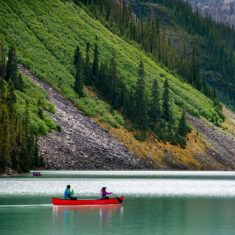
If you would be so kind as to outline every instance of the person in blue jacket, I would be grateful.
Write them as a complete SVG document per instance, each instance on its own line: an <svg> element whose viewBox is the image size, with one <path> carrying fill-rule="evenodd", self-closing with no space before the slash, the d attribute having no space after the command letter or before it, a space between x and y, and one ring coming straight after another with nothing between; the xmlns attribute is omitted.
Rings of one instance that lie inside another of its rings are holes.
<svg viewBox="0 0 235 235"><path fill-rule="evenodd" d="M70 185L67 185L67 186L64 192L64 199L77 200L77 197L73 196L74 194L73 190L72 190Z"/></svg>

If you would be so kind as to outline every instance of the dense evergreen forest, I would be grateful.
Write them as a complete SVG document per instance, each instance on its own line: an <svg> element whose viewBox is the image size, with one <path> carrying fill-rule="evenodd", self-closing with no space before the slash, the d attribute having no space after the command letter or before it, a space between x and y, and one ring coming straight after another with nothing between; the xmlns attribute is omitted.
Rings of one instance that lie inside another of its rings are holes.
<svg viewBox="0 0 235 235"><path fill-rule="evenodd" d="M190 2L178 0L170 1L172 0L145 0L141 2L160 4L170 9L175 18L175 21L190 35L194 38L193 43L198 39L197 45L198 49L198 57L201 79L205 80L210 86L215 88L221 99L228 104L233 107L235 103L235 52L235 31L233 26L215 22L210 16L202 17L197 11L193 12Z"/></svg>
<svg viewBox="0 0 235 235"><path fill-rule="evenodd" d="M205 94L210 98L214 100L216 105L220 108L216 95L216 90L222 100L228 102L226 103L233 106L233 100L235 69L235 64L234 51L235 47L234 43L235 31L228 26L214 22L211 18L204 18L197 12L193 12L190 4L181 0L167 1L155 0L157 1L142 1L135 5L136 1L130 1L133 4L134 14L132 9L127 3L128 1L114 1L108 0L104 1L74 0L78 4L84 3L89 13L101 21L104 25L115 33L131 41L133 40L140 44L142 49L151 54L155 60L166 66L171 73L178 74L185 81L192 85L197 89ZM166 31L165 26L160 25L160 20L157 14L154 13L154 8L151 4L145 5L148 3L156 3L165 7L171 11L171 17L187 32L195 39L198 35L202 38L198 42L196 39L191 42L186 39L181 39L180 43L175 44L173 40ZM150 8L147 15L145 8Z"/></svg>
<svg viewBox="0 0 235 235"><path fill-rule="evenodd" d="M33 167L37 167L42 166L42 161L38 154L37 138L35 134L30 126L29 119L29 115L28 104L26 104L25 110L23 118L18 116L16 109L16 105L17 99L15 93L15 89L19 90L23 90L24 86L23 81L21 75L18 71L17 66L17 61L16 52L14 47L9 48L7 57L4 51L6 51L2 44L0 44L0 173L8 172L9 167L10 168L18 172L25 172L29 171Z"/></svg>

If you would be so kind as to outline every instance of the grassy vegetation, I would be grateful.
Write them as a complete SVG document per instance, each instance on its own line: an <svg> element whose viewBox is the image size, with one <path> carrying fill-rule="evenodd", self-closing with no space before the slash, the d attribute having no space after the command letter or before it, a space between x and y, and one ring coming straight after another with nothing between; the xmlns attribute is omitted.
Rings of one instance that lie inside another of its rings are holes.
<svg viewBox="0 0 235 235"><path fill-rule="evenodd" d="M25 113L26 105L27 100L29 104L29 112L30 122L35 132L36 133L40 135L44 135L53 129L56 129L57 125L51 120L47 114L47 113L54 112L54 106L48 102L48 100L47 96L45 92L26 77L23 77L24 84L24 88L23 92L19 91L16 91L17 99L17 110L22 117ZM43 113L40 117L39 113L39 109L43 111Z"/></svg>
<svg viewBox="0 0 235 235"><path fill-rule="evenodd" d="M169 73L158 65L137 47L129 44L103 27L101 23L89 17L86 12L71 2L55 0L29 1L23 0L19 2L6 1L0 0L1 7L0 16L1 25L0 32L5 38L8 44L14 44L17 49L17 53L20 61L36 75L47 82L69 99L79 108L88 115L95 117L108 124L115 127L119 127L123 125L123 119L120 114L111 110L110 106L88 92L86 97L81 98L74 92L73 85L74 81L72 60L74 51L78 43L84 54L86 41L93 43L95 36L97 36L101 53L101 57L104 59L111 56L115 51L117 60L119 73L126 83L129 89L134 89L137 75L137 66L141 57L145 64L147 88L149 92L153 79L157 77L162 89L163 81L168 77L172 95L175 99L176 105L173 112L179 113L179 109L185 109L190 113L197 116L201 115L208 119L218 123L221 121L215 110L211 101L202 94Z"/></svg>

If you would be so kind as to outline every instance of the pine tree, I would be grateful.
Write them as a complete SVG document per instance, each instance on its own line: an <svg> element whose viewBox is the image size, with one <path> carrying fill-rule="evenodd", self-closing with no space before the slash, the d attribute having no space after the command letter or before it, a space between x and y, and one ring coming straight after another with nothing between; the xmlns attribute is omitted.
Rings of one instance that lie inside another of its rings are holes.
<svg viewBox="0 0 235 235"><path fill-rule="evenodd" d="M103 61L102 63L101 61L99 72L98 80L96 84L96 87L98 88L100 95L101 93L103 97L109 101L110 101L110 85L109 72L108 63L107 61Z"/></svg>
<svg viewBox="0 0 235 235"><path fill-rule="evenodd" d="M115 55L113 55L111 61L110 60L109 73L109 78L111 83L110 88L110 92L111 104L115 107L117 108L118 106L119 101L118 100L118 86L117 88L118 82L117 67Z"/></svg>
<svg viewBox="0 0 235 235"><path fill-rule="evenodd" d="M75 80L75 89L77 93L78 91L78 93L80 97L84 96L83 86L84 84L84 72L82 66L79 68L77 68Z"/></svg>
<svg viewBox="0 0 235 235"><path fill-rule="evenodd" d="M4 105L0 105L0 172L6 172L6 170L10 165L10 154L11 150L10 137L10 131L9 112L7 106L3 104Z"/></svg>
<svg viewBox="0 0 235 235"><path fill-rule="evenodd" d="M26 104L24 116L24 118L23 120L19 122L18 126L19 132L18 143L21 147L19 151L18 152L18 159L17 157L18 162L17 163L18 167L18 171L24 172L28 172L30 168L31 164L31 162L34 156L33 155L32 149L34 148L34 137L32 131L30 127L29 106L29 104L27 100Z"/></svg>
<svg viewBox="0 0 235 235"><path fill-rule="evenodd" d="M92 83L91 82L91 71L90 56L90 44L88 41L86 44L86 55L85 59L84 74L85 82L88 84Z"/></svg>
<svg viewBox="0 0 235 235"><path fill-rule="evenodd" d="M2 102L3 98L3 94L4 90L3 89L3 80L5 76L5 56L4 47L2 43L0 41L0 103Z"/></svg>
<svg viewBox="0 0 235 235"><path fill-rule="evenodd" d="M14 89L14 85L12 81L13 80L9 80L7 89L6 102L9 108L9 110L11 113L11 115L14 115L14 108L15 108L14 106L16 102L16 97Z"/></svg>
<svg viewBox="0 0 235 235"><path fill-rule="evenodd" d="M6 74L6 59L4 47L2 43L0 41L0 78L4 78Z"/></svg>
<svg viewBox="0 0 235 235"><path fill-rule="evenodd" d="M155 125L158 120L160 119L161 115L160 93L159 89L159 85L157 80L156 78L153 82L152 89L152 97L150 111L149 115L151 119L153 125Z"/></svg>
<svg viewBox="0 0 235 235"><path fill-rule="evenodd" d="M170 122L171 120L171 116L170 101L169 86L168 79L166 79L164 83L163 98L163 108L162 106L163 112L163 117L165 121Z"/></svg>
<svg viewBox="0 0 235 235"><path fill-rule="evenodd" d="M0 106L3 101L4 99L4 84L3 79L4 78L0 77Z"/></svg>
<svg viewBox="0 0 235 235"><path fill-rule="evenodd" d="M194 46L193 48L192 55L191 74L191 78L190 80L192 85L196 87L199 91L200 90L199 83L199 73L197 61L196 50Z"/></svg>
<svg viewBox="0 0 235 235"><path fill-rule="evenodd" d="M17 78L14 82L14 85L15 89L22 91L24 86L22 76L21 74L18 74Z"/></svg>
<svg viewBox="0 0 235 235"><path fill-rule="evenodd" d="M79 46L78 45L75 51L74 58L74 63L76 70L75 83L74 87L76 92L78 92L79 96L83 96L84 94L83 90L84 80L84 67L82 59L82 57Z"/></svg>
<svg viewBox="0 0 235 235"><path fill-rule="evenodd" d="M73 63L75 66L75 68L79 68L82 62L82 58L80 50L80 48L81 47L77 46L74 53L74 58Z"/></svg>
<svg viewBox="0 0 235 235"><path fill-rule="evenodd" d="M138 70L138 78L137 83L135 97L136 95L136 110L135 121L137 129L138 129L145 132L147 130L148 126L147 107L146 97L145 90L145 78L144 80L145 74L143 60L141 59Z"/></svg>
<svg viewBox="0 0 235 235"><path fill-rule="evenodd" d="M17 76L17 62L15 49L16 48L12 47L9 49L8 56L7 66L6 73L6 79L8 82L11 78L12 81L16 80Z"/></svg>
<svg viewBox="0 0 235 235"><path fill-rule="evenodd" d="M99 72L99 53L97 41L97 37L96 40L96 41L94 45L94 53L93 57L92 72L92 79L94 84L96 83L98 78Z"/></svg>
<svg viewBox="0 0 235 235"><path fill-rule="evenodd" d="M8 54L8 58L6 70L6 81L12 80L15 89L22 90L23 88L23 83L21 75L18 75L17 61L16 52L15 48L13 47L12 46L9 50Z"/></svg>
<svg viewBox="0 0 235 235"><path fill-rule="evenodd" d="M189 128L186 121L186 116L185 111L183 111L181 117L179 124L178 131L179 135L183 137L187 137L186 136L189 131Z"/></svg>

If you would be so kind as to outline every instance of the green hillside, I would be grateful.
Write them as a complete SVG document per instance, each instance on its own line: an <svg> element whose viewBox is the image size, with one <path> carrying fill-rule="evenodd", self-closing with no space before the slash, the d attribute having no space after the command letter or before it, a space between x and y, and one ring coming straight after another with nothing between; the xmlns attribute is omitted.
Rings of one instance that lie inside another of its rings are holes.
<svg viewBox="0 0 235 235"><path fill-rule="evenodd" d="M57 125L50 119L46 113L47 112L54 112L54 106L48 102L47 94L30 80L26 77L23 78L24 84L24 88L23 92L21 91L16 91L17 101L17 110L20 115L23 116L25 112L26 101L30 102L29 103L29 113L31 125L34 130L36 134L43 135L44 135L53 129L56 129ZM39 110L42 110L43 115L39 115Z"/></svg>
<svg viewBox="0 0 235 235"><path fill-rule="evenodd" d="M88 16L85 11L74 4L74 3L56 0L42 1L39 2L34 0L28 1L5 1L1 0L0 21L1 22L0 33L9 45L13 44L17 49L18 58L23 65L30 69L33 73L53 86L71 100L82 110L89 115L94 116L105 122L115 126L119 126L123 124L123 118L116 112L110 112L110 107L104 102L99 100L91 94L80 99L74 91L73 86L74 82L73 71L73 54L78 43L84 53L86 41L93 43L95 36L97 36L102 58L106 58L111 56L115 52L117 59L119 75L123 78L129 89L134 89L137 76L137 67L140 59L142 57L145 65L147 88L150 89L153 79L156 78L160 81L161 88L165 79L169 78L170 88L177 105L174 110L177 114L179 109L184 109L194 115L201 115L210 120L220 123L221 121L214 108L212 101L199 92L170 74L151 59L135 45L131 45L109 31L99 22Z"/></svg>
<svg viewBox="0 0 235 235"><path fill-rule="evenodd" d="M200 80L205 82L216 91L221 101L232 108L234 108L235 74L235 45L234 41L235 33L234 28L224 24L213 21L213 19L209 17L203 17L197 12L193 12L190 3L180 0L173 1L169 0L141 0L143 1L130 0L129 2L137 16L141 18L148 19L154 16L159 18L161 31L166 30L167 37L171 42L178 53L182 49L187 51L186 58L191 52L193 46L197 48L198 63L200 70Z"/></svg>

